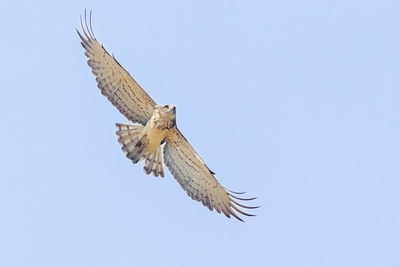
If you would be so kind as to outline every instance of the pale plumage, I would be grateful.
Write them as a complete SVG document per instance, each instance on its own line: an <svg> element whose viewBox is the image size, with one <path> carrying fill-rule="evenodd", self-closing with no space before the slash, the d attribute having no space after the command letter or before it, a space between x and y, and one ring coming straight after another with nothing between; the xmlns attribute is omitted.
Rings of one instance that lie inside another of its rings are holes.
<svg viewBox="0 0 400 267"><path fill-rule="evenodd" d="M199 201L211 210L215 209L218 213L222 213L229 217L233 216L238 219L242 220L235 212L248 216L255 216L242 211L239 207L249 209L258 208L243 205L236 200L252 200L256 198L240 198L235 194L243 194L226 190L215 178L213 173L180 132L176 125L176 108L171 105L161 106L157 105L120 64L104 48L96 39L93 33L91 25L91 13L89 17L89 25L86 19L86 11L84 25L81 19L83 34L77 31L81 40L90 66L101 91L120 112L129 120L144 125L129 125L116 123L118 140L125 155L135 164L143 160L145 161L144 170L146 174L163 177L164 173L163 166L163 157L166 165L180 185L192 199ZM161 147L164 143L163 154L161 151Z"/></svg>
<svg viewBox="0 0 400 267"><path fill-rule="evenodd" d="M121 65L117 61L114 57L110 55L96 39L90 26L89 28L88 26L85 13L85 28L81 19L81 24L84 35L83 37L78 30L77 31L82 41L82 45L85 49L85 54L88 58L88 64L91 68L93 73L96 77L97 84L103 95L107 97L114 106L128 119L133 122L137 122L143 125L145 125L152 115L157 104L150 97Z"/></svg>

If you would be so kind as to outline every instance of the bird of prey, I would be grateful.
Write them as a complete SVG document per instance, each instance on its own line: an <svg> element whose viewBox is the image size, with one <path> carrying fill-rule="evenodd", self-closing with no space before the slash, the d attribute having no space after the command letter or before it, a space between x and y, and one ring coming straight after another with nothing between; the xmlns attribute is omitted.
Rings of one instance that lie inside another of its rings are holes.
<svg viewBox="0 0 400 267"><path fill-rule="evenodd" d="M214 177L215 173L210 170L202 159L193 148L177 127L176 120L176 108L172 105L160 106L148 95L132 77L104 48L96 39L91 26L91 11L88 20L85 12L84 23L81 16L82 34L77 30L88 61L87 62L96 78L97 85L101 92L125 117L137 125L131 125L116 123L118 141L125 155L135 164L144 160L144 170L146 174L151 174L157 177L164 177L163 161L182 188L192 199L200 202L211 210L215 209L219 213L223 212L228 218L232 216L243 222L236 212L249 216L255 216L244 211L240 208L253 209L258 207L244 205L238 201L254 200L256 198L245 198L237 196L243 192L233 192L223 187Z"/></svg>

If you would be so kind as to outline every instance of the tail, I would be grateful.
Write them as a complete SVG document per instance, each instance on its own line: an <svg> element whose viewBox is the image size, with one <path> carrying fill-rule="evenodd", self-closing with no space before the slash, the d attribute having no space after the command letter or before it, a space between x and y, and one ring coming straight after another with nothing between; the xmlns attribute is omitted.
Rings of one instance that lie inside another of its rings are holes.
<svg viewBox="0 0 400 267"><path fill-rule="evenodd" d="M159 177L164 177L163 163L161 150L161 146L157 146L159 147L148 157L146 157L145 163L144 170L146 174L150 174L150 173L156 177L161 176Z"/></svg>
<svg viewBox="0 0 400 267"><path fill-rule="evenodd" d="M144 170L146 174L150 174L150 173L156 177L160 176L164 177L163 165L162 160L161 146L158 146L154 151L149 151L150 147L147 146L148 142L148 138L143 135L143 126L137 125L129 125L117 123L116 122L118 142L120 143L122 150L126 156L128 158L135 164L145 159L145 163Z"/></svg>

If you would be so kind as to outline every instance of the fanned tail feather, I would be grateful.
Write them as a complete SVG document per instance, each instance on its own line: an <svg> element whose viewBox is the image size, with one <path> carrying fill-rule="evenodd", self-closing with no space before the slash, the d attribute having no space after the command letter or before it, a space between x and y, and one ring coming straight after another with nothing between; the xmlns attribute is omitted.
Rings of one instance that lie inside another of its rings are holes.
<svg viewBox="0 0 400 267"><path fill-rule="evenodd" d="M131 125L116 123L118 141L124 154L135 164L145 159L145 163L144 170L146 174L151 174L157 177L164 177L163 163L162 159L161 146L159 146L155 151L148 151L149 147L147 145L148 139L143 135L143 131L144 127L139 125Z"/></svg>
<svg viewBox="0 0 400 267"><path fill-rule="evenodd" d="M124 124L116 123L118 140L122 150L126 156L128 158L135 164L144 158L144 154L146 146L145 142L145 138L143 138L142 133L144 127L137 125L128 125Z"/></svg>
<svg viewBox="0 0 400 267"><path fill-rule="evenodd" d="M161 146L160 146L148 157L146 158L145 163L144 170L146 174L151 174L155 176L156 177L161 176L159 177L164 177L163 165L161 153Z"/></svg>

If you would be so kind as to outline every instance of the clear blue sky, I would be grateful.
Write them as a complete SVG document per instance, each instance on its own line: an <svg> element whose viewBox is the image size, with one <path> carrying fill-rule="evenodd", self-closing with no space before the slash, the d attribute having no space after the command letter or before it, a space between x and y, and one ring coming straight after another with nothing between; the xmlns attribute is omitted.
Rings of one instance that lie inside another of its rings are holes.
<svg viewBox="0 0 400 267"><path fill-rule="evenodd" d="M19 1L1 0L0 5L1 14L0 71L1 75L0 126L0 266L400 266L400 24L400 1L64 1ZM189 199L169 173L162 180L145 175L142 169L125 158L116 139L114 122L128 122L100 93L91 74L75 31L84 8L93 9L93 26L97 37L158 103L177 105L178 125L223 185L234 190L242 190L259 197L254 204L263 206L254 218L247 218L245 223L228 219Z"/></svg>

